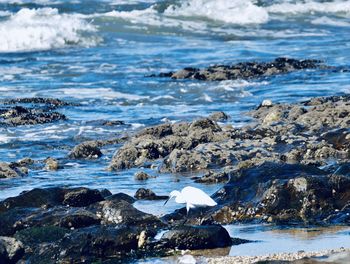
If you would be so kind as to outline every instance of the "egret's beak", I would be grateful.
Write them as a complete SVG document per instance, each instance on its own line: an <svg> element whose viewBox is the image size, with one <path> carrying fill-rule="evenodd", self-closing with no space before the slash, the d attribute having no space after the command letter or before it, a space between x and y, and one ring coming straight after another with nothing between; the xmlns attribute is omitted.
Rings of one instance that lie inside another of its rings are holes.
<svg viewBox="0 0 350 264"><path fill-rule="evenodd" d="M165 206L170 199L172 197L170 197L164 202L163 206Z"/></svg>

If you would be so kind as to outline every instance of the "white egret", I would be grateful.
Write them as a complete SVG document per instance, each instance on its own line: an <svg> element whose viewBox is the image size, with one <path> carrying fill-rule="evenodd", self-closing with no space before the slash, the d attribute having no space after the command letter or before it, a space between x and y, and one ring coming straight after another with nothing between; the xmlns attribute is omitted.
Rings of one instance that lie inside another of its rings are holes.
<svg viewBox="0 0 350 264"><path fill-rule="evenodd" d="M187 214L191 208L213 206L217 205L217 204L211 197L201 190L197 188L189 186L183 188L181 192L175 190L171 192L169 198L164 204L165 205L171 198L175 197L175 202L181 204L186 204Z"/></svg>

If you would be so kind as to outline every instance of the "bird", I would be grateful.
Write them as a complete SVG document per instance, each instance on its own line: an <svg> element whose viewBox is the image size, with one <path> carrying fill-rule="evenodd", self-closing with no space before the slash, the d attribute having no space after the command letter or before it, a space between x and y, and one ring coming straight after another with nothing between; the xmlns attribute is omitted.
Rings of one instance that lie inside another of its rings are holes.
<svg viewBox="0 0 350 264"><path fill-rule="evenodd" d="M217 205L217 203L208 195L203 191L197 188L189 186L185 186L180 192L176 190L175 190L170 193L169 198L165 201L164 205L171 199L175 196L175 202L181 204L186 204L187 215L188 214L190 209L198 207L205 207L209 206L211 207Z"/></svg>

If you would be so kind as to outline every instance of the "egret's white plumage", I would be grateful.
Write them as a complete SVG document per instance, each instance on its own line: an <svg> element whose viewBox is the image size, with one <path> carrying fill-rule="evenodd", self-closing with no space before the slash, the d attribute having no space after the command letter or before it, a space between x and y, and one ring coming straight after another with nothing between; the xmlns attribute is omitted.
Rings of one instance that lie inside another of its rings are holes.
<svg viewBox="0 0 350 264"><path fill-rule="evenodd" d="M168 200L174 197L175 197L175 202L178 203L182 204L186 204L187 213L191 208L201 207L212 206L214 206L218 204L209 196L206 193L199 189L194 187L188 186L183 188L181 192L175 190L171 192ZM165 205L167 202L166 200Z"/></svg>

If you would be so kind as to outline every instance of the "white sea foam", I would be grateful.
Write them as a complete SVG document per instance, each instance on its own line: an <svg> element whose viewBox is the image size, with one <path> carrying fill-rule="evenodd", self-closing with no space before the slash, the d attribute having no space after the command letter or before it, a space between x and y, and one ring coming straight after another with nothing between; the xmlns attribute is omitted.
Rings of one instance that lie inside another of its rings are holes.
<svg viewBox="0 0 350 264"><path fill-rule="evenodd" d="M0 17L8 16L12 14L8 11L4 11L0 10Z"/></svg>
<svg viewBox="0 0 350 264"><path fill-rule="evenodd" d="M261 5L255 0L182 0L169 5L165 10L160 10L156 4L144 9L128 11L113 11L103 14L97 14L94 16L105 16L114 17L128 21L129 23L136 24L138 28L147 32L148 28L142 28L142 25L161 27L171 27L179 29L190 30L200 33L207 33L209 30L218 33L218 31L231 32L227 25L239 25L262 24L266 23L270 20L281 19L286 15L291 16L312 13L317 13L332 14L344 16L350 15L350 1L339 0L326 2L311 1L311 0L293 2L288 0L280 1L276 4L270 4L266 1L267 5ZM223 23L225 26L224 30L222 27Z"/></svg>
<svg viewBox="0 0 350 264"><path fill-rule="evenodd" d="M174 5L169 6L165 11L164 14L169 16L192 17L204 17L207 19L225 22L225 23L240 24L259 24L267 22L269 17L267 11L262 7L260 7L254 4L253 1L231 0L186 0L181 3L180 6Z"/></svg>
<svg viewBox="0 0 350 264"><path fill-rule="evenodd" d="M99 40L98 38L90 36L84 36L84 33L92 32L96 30L96 28L83 19L81 15L75 14L60 14L57 9L49 8L45 8L33 9L23 8L16 13L11 15L8 19L0 23L0 52L13 52L22 51L45 50L64 47L68 45L77 44L85 46L95 45Z"/></svg>
<svg viewBox="0 0 350 264"><path fill-rule="evenodd" d="M284 2L277 4L272 5L266 8L268 12L273 13L292 14L313 13L317 12L318 13L350 13L350 1L332 1L328 2L304 1L299 2L295 3Z"/></svg>
<svg viewBox="0 0 350 264"><path fill-rule="evenodd" d="M231 0L185 0L179 5L174 4L165 9L164 12L158 12L155 5L142 10L122 11L113 11L103 14L106 16L117 17L128 21L132 23L137 23L155 26L177 27L190 30L194 29L202 31L206 29L208 21L203 21L203 19L208 20L241 25L246 24L258 24L267 22L268 18L268 14L265 9L254 4L253 1ZM191 20L183 19L184 17L191 18Z"/></svg>
<svg viewBox="0 0 350 264"><path fill-rule="evenodd" d="M318 25L325 25L341 27L350 27L350 23L345 21L343 21L332 19L328 17L324 16L321 17L316 19L310 22L313 24Z"/></svg>
<svg viewBox="0 0 350 264"><path fill-rule="evenodd" d="M137 100L147 99L150 97L146 96L142 96L133 94L118 92L110 88L90 88L92 89L84 88L64 88L66 89L61 89L60 88L59 93L63 93L64 95L68 95L75 98L82 99L91 99L99 98L106 99L124 99L132 101Z"/></svg>

